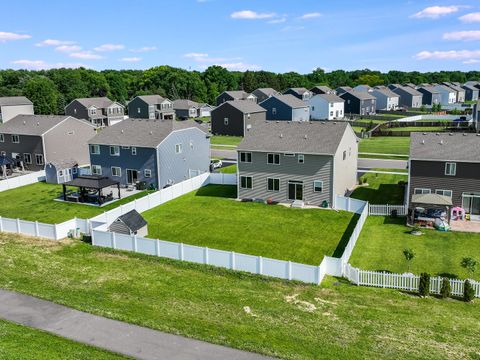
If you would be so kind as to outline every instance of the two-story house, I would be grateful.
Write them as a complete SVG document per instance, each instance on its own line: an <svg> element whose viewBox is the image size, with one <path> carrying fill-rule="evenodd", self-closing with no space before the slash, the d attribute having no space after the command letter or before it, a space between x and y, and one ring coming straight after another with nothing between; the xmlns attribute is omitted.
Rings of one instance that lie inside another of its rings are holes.
<svg viewBox="0 0 480 360"><path fill-rule="evenodd" d="M183 120L191 118L196 118L198 115L198 110L200 106L200 104L191 100L183 99L178 99L173 101L173 108L175 112L176 117Z"/></svg>
<svg viewBox="0 0 480 360"><path fill-rule="evenodd" d="M392 90L392 91L400 96L399 101L399 106L406 108L421 108L423 101L423 94L417 90L410 87L405 86L401 86L397 84L392 84L387 87Z"/></svg>
<svg viewBox="0 0 480 360"><path fill-rule="evenodd" d="M256 96L257 100L257 103L260 103L272 96L281 94L279 92L272 88L258 88L251 93Z"/></svg>
<svg viewBox="0 0 480 360"><path fill-rule="evenodd" d="M121 185L134 185L140 182L144 182L146 186L158 189L171 185L200 174L209 171L210 161L210 141L209 136L204 129L193 121L188 121L137 119L131 118L104 129L89 141L90 159L92 174L106 176L114 180L119 181Z"/></svg>
<svg viewBox="0 0 480 360"><path fill-rule="evenodd" d="M367 115L376 113L376 97L372 94L368 92L360 91L351 91L343 93L339 96L345 100L345 108L344 110L345 114Z"/></svg>
<svg viewBox="0 0 480 360"><path fill-rule="evenodd" d="M266 115L267 120L307 121L310 121L310 112L308 104L294 96L289 94L290 95L274 95L259 104L262 107L267 110Z"/></svg>
<svg viewBox="0 0 480 360"><path fill-rule="evenodd" d="M470 84L465 84L461 86L465 91L465 101L477 101L479 98L479 89L476 87Z"/></svg>
<svg viewBox="0 0 480 360"><path fill-rule="evenodd" d="M134 98L128 104L128 111L129 117L135 118L154 119L175 119L175 114L172 101L159 95L142 95Z"/></svg>
<svg viewBox="0 0 480 360"><path fill-rule="evenodd" d="M310 205L335 207L336 195L343 195L356 185L357 175L358 139L348 122L282 122L266 121L254 123L237 149L238 163L238 198L243 199L257 199L270 200L282 203L302 203Z"/></svg>
<svg viewBox="0 0 480 360"><path fill-rule="evenodd" d="M233 101L242 100L251 101L255 103L257 103L257 98L254 94L250 94L242 90L238 90L240 91L225 91L220 94L216 99L216 105L218 106L228 101Z"/></svg>
<svg viewBox="0 0 480 360"><path fill-rule="evenodd" d="M89 163L88 142L95 134L95 127L87 121L68 116L40 115L18 115L0 126L0 154L23 162L26 169L34 171L43 170L46 164L50 162L60 162L73 159L80 165L85 165Z"/></svg>
<svg viewBox="0 0 480 360"><path fill-rule="evenodd" d="M123 120L124 118L125 107L121 104L113 101L106 97L102 97L98 98L84 98L76 99L69 103L65 108L65 114L80 119L85 119L89 121L97 127L104 127L113 125Z"/></svg>
<svg viewBox="0 0 480 360"><path fill-rule="evenodd" d="M306 101L311 98L312 94L309 90L303 87L298 87L296 88L290 88L283 92L284 95L288 95L288 94L292 95L301 100Z"/></svg>
<svg viewBox="0 0 480 360"><path fill-rule="evenodd" d="M12 97L0 97L0 123L4 123L8 121L18 115L33 115L34 113L33 104L30 100L23 96L14 96Z"/></svg>
<svg viewBox="0 0 480 360"><path fill-rule="evenodd" d="M310 115L312 120L340 120L344 118L344 106L345 100L338 96L332 93L328 93L326 94L318 94L309 99L308 103L310 107Z"/></svg>
<svg viewBox="0 0 480 360"><path fill-rule="evenodd" d="M455 91L456 97L455 101L453 102L459 103L463 103L465 102L466 92L464 88L463 89L461 85L457 85L457 83L449 82L443 82L442 84L451 89L454 91Z"/></svg>
<svg viewBox="0 0 480 360"><path fill-rule="evenodd" d="M442 100L442 96L439 91L432 86L421 86L417 88L418 92L422 93L422 104L425 105L432 106L438 104L440 104Z"/></svg>
<svg viewBox="0 0 480 360"><path fill-rule="evenodd" d="M387 87L381 86L383 87L376 87L371 90L372 95L376 96L376 110L395 110L399 107L399 103L400 95L395 93Z"/></svg>
<svg viewBox="0 0 480 360"><path fill-rule="evenodd" d="M228 101L222 104L211 111L211 133L217 135L244 136L247 129L255 121L262 121L266 120L266 109L257 104L256 102L244 100L238 100L236 101Z"/></svg>
<svg viewBox="0 0 480 360"><path fill-rule="evenodd" d="M418 204L416 198L424 194L438 194L443 203L447 203L443 197L450 199L452 207L463 207L472 220L480 220L480 135L470 133L466 134L458 133L412 133L410 147L408 197L409 201L409 209L411 213ZM428 204L429 207L436 208L435 204Z"/></svg>
<svg viewBox="0 0 480 360"><path fill-rule="evenodd" d="M334 94L336 93L335 90L334 90L329 87L325 85L317 85L310 89L310 91L312 94L312 96L320 94Z"/></svg>
<svg viewBox="0 0 480 360"><path fill-rule="evenodd" d="M456 102L457 98L457 91L448 86L439 84L440 85L435 85L434 88L436 90L440 93L440 104L444 105L448 105L453 104Z"/></svg>

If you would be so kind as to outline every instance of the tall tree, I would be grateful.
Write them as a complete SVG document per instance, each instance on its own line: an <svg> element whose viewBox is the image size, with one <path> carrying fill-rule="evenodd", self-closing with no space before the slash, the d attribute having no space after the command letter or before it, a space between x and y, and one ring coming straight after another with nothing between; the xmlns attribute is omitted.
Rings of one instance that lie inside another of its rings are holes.
<svg viewBox="0 0 480 360"><path fill-rule="evenodd" d="M23 91L24 95L32 101L34 105L34 109L36 114L58 114L58 105L59 93L53 81L43 76L38 76L27 81Z"/></svg>

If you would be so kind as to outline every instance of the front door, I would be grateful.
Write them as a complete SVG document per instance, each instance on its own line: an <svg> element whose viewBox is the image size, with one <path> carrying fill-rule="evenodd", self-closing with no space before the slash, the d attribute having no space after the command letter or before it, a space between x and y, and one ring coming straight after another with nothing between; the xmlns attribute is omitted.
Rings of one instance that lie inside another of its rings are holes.
<svg viewBox="0 0 480 360"><path fill-rule="evenodd" d="M288 199L291 200L303 200L303 183L298 181L289 181L288 186Z"/></svg>
<svg viewBox="0 0 480 360"><path fill-rule="evenodd" d="M137 170L127 169L127 184L135 184L138 180L138 172Z"/></svg>

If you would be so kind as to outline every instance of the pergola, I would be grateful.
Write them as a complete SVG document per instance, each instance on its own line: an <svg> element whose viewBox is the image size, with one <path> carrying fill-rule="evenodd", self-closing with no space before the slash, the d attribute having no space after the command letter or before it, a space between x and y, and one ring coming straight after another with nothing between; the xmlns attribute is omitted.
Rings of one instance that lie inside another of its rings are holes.
<svg viewBox="0 0 480 360"><path fill-rule="evenodd" d="M413 210L417 207L439 209L445 209L447 216L448 224L450 224L450 216L451 218L450 210L452 206L452 201L451 197L446 196L438 194L431 193L429 194L416 194L412 195L411 204ZM412 211L411 216L410 223L413 224L415 220L415 211ZM432 220L434 219L420 218L418 219L423 220Z"/></svg>
<svg viewBox="0 0 480 360"><path fill-rule="evenodd" d="M118 198L121 198L120 186L120 182L111 179L107 177L97 176L88 176L84 175L76 178L69 182L63 183L63 198L66 202L68 197L67 192L67 186L75 187L79 188L79 193L78 202L88 202L84 201L89 197L88 191L91 190L95 191L97 198L97 202L100 206L104 202L102 193L102 189L116 185L118 190Z"/></svg>

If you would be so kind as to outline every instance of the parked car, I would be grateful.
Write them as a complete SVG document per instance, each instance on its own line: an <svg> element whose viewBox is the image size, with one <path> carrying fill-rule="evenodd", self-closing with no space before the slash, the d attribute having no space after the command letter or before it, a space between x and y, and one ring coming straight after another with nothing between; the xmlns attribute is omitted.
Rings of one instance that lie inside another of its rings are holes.
<svg viewBox="0 0 480 360"><path fill-rule="evenodd" d="M218 159L214 159L212 160L211 161L211 166L212 170L214 170L222 167L223 165L222 161Z"/></svg>

